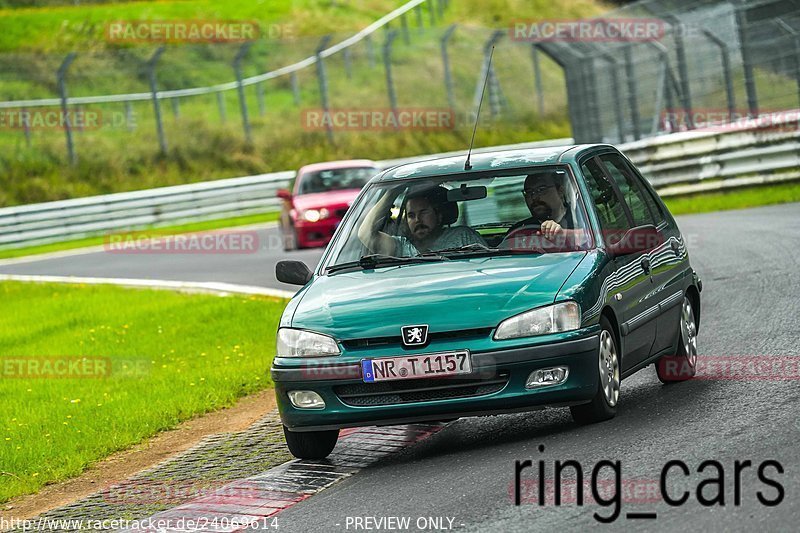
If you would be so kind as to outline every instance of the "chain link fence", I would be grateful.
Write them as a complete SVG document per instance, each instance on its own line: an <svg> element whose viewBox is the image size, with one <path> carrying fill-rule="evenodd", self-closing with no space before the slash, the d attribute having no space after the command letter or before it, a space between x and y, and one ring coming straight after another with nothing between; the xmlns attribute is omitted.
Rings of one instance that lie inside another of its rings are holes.
<svg viewBox="0 0 800 533"><path fill-rule="evenodd" d="M800 107L800 0L711 1L642 0L605 14L605 20L652 20L661 26L657 38L643 40L605 39L519 39L512 28L491 29L468 25L447 25L447 1L426 0L358 42L327 55L322 51L353 36L345 34L243 43L137 47L82 51L68 56L51 54L0 54L0 108L5 125L0 134L7 153L47 151L47 155L74 163L98 150L147 154L192 147L198 134L214 135L223 151L232 137L267 149L295 136L311 143L340 143L355 135L390 135L397 132L371 123L354 128L309 123L309 111L442 109L452 113L447 127L470 133L484 79L488 76L481 127L498 131L502 142L519 142L533 129L569 121L576 142L625 142L668 132L708 127L710 118L725 124L738 118ZM60 121L53 126L45 110L60 112ZM305 61L300 69L284 69L288 65Z"/></svg>

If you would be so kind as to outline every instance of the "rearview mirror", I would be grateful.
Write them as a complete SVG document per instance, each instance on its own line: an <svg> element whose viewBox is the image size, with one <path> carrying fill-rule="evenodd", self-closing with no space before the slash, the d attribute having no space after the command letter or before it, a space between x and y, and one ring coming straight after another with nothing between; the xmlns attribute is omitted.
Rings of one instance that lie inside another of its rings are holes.
<svg viewBox="0 0 800 533"><path fill-rule="evenodd" d="M452 202L456 202L474 200L486 198L487 194L487 188L484 186L472 186L470 187L463 183L459 188L448 190L447 195L447 201Z"/></svg>
<svg viewBox="0 0 800 533"><path fill-rule="evenodd" d="M277 197L287 201L291 200L292 195L291 194L289 190L285 189L279 189L275 192Z"/></svg>
<svg viewBox="0 0 800 533"><path fill-rule="evenodd" d="M663 235L659 232L655 226L648 224L629 229L623 234L621 238L616 239L614 235L606 236L609 253L614 257L627 255L651 250L663 243L664 241Z"/></svg>
<svg viewBox="0 0 800 533"><path fill-rule="evenodd" d="M276 277L278 281L289 284L302 286L306 284L313 278L313 274L309 269L306 264L301 261L289 260L283 260L276 263Z"/></svg>

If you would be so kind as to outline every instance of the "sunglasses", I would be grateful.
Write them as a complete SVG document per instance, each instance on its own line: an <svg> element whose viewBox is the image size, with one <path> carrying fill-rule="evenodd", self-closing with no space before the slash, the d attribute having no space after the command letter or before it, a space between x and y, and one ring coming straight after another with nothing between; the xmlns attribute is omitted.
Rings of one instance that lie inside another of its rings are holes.
<svg viewBox="0 0 800 533"><path fill-rule="evenodd" d="M522 193L526 198L532 198L540 196L547 192L552 188L556 187L553 185L542 185L529 189L524 189Z"/></svg>

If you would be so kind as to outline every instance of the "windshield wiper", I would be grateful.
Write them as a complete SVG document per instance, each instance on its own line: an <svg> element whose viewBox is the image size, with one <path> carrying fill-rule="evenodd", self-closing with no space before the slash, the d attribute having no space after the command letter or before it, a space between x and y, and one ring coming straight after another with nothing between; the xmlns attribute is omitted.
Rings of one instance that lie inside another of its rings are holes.
<svg viewBox="0 0 800 533"><path fill-rule="evenodd" d="M523 253L530 253L526 250L516 250L512 248L502 248L490 247L480 243L471 243L463 246L437 250L435 251L436 253L456 255L454 254L472 255L513 255Z"/></svg>
<svg viewBox="0 0 800 533"><path fill-rule="evenodd" d="M380 266L386 266L400 264L436 261L447 259L440 256L424 256L402 257L383 254L369 254L361 257L359 260L347 262L331 266L327 268L327 273L332 273L341 270L353 268L370 269Z"/></svg>

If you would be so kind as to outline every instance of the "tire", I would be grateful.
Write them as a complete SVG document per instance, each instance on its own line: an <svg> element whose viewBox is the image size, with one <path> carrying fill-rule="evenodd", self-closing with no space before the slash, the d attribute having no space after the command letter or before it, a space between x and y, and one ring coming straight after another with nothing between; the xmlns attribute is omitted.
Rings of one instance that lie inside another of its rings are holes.
<svg viewBox="0 0 800 533"><path fill-rule="evenodd" d="M312 460L323 459L329 455L333 450L337 442L339 434L339 430L300 432L291 432L284 425L283 427L286 443L292 455L300 459L307 459Z"/></svg>
<svg viewBox="0 0 800 533"><path fill-rule="evenodd" d="M298 242L296 233L292 225L285 229L282 225L281 229L281 233L283 248L285 252L293 251L298 249Z"/></svg>
<svg viewBox="0 0 800 533"><path fill-rule="evenodd" d="M696 373L697 359L697 328L694 310L689 297L685 296L681 308L681 314L677 337L677 346L676 355L663 356L656 363L656 372L659 380L665 384L685 381L694 377Z"/></svg>
<svg viewBox="0 0 800 533"><path fill-rule="evenodd" d="M592 400L588 403L570 407L571 414L574 421L579 424L589 424L609 420L615 416L619 399L620 383L620 365L619 352L616 343L614 331L608 319L601 317L600 346L598 352L598 371L597 375L598 383L597 391Z"/></svg>

